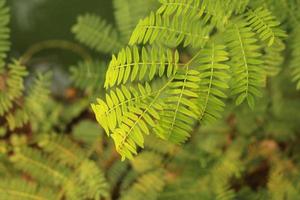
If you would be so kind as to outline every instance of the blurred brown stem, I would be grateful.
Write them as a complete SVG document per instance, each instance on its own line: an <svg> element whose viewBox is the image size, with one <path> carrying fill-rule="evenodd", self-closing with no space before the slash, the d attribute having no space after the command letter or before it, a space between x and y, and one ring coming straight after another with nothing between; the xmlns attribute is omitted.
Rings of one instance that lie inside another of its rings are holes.
<svg viewBox="0 0 300 200"><path fill-rule="evenodd" d="M28 49L21 57L21 63L24 64L28 63L31 58L36 54L44 50L49 49L59 49L68 50L80 56L84 60L90 62L92 61L92 59L88 52L83 48L79 45L75 43L69 41L61 40L48 40L46 41L40 42L35 44Z"/></svg>

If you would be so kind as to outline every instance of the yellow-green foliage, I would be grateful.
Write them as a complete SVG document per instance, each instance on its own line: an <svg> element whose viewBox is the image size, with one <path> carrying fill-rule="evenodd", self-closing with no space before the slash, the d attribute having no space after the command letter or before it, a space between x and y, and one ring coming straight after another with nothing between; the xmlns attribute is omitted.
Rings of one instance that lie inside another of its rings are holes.
<svg viewBox="0 0 300 200"><path fill-rule="evenodd" d="M261 88L265 86L267 74L266 69L269 63L265 63L264 57L267 53L263 50L275 44L274 42L286 36L285 32L279 27L280 24L267 8L245 9L248 1L237 2L217 1L213 3L209 1L169 1L161 1L161 7L139 22L132 34L129 43L130 47L122 48L117 55L113 55L106 74L105 86L107 90L106 101L100 99L92 106L98 121L115 142L117 151L124 157L131 158L137 153L138 147L143 147L144 135L152 133L163 139L176 143L182 143L188 139L197 121L211 122L221 118L225 105L223 100L229 95L235 99L236 105L241 105L245 100L252 109L254 109L256 97L262 97ZM132 95L128 87L138 89L141 95ZM184 60L179 58L184 56L185 51L182 46L187 50L192 49ZM146 87L141 86L146 82ZM267 39L267 45L263 44ZM226 88L231 92L225 92Z"/></svg>
<svg viewBox="0 0 300 200"><path fill-rule="evenodd" d="M203 200L299 200L300 184L299 130L300 110L299 92L295 89L300 87L300 63L299 0L264 0L112 0L115 22L111 23L99 13L88 13L78 16L77 21L71 29L77 42L95 51L93 55L76 44L72 45L86 60L79 61L59 76L55 70L29 68L32 55L27 59L6 59L10 48L8 1L0 0L0 200ZM61 85L59 79L66 79L65 84ZM112 55L107 61L107 55Z"/></svg>

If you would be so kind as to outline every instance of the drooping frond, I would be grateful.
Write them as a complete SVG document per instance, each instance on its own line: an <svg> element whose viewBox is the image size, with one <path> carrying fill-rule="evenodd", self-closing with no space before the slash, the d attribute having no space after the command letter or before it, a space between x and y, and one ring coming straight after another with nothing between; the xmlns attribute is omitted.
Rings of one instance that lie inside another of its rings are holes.
<svg viewBox="0 0 300 200"><path fill-rule="evenodd" d="M42 188L39 186L33 183L27 182L24 180L18 179L8 180L4 180L2 179L0 183L0 199L11 200L22 200L56 200L57 198L57 194L49 188Z"/></svg>
<svg viewBox="0 0 300 200"><path fill-rule="evenodd" d="M127 43L130 37L133 30L140 19L146 17L150 12L151 11L156 10L156 9L158 5L158 1L156 0L145 0L141 1L131 0L114 0L113 2L115 13L115 15L117 26L123 41Z"/></svg>
<svg viewBox="0 0 300 200"><path fill-rule="evenodd" d="M149 16L139 22L131 36L129 43L130 45L143 43L145 44L147 43L152 44L156 42L160 44L168 44L172 46L177 46L183 42L183 45L186 46L190 45L195 48L203 46L208 39L211 27L204 24L201 20L193 19L189 15L185 15L178 17L170 17L166 15L160 14L155 14L153 11Z"/></svg>
<svg viewBox="0 0 300 200"><path fill-rule="evenodd" d="M227 31L228 47L230 51L231 61L233 77L231 85L232 89L232 95L237 95L236 102L237 105L241 104L246 99L248 103L251 108L254 108L255 101L254 97L261 96L261 91L260 93L259 88L264 86L265 71L264 72L261 48L256 42L255 33L251 31L251 28L247 26L247 22L240 20L236 20Z"/></svg>
<svg viewBox="0 0 300 200"><path fill-rule="evenodd" d="M274 43L274 40L278 37L285 37L286 35L284 31L277 27L281 24L280 23L272 14L268 9L261 7L254 10L249 10L249 11L246 15L246 16L248 23L252 29L252 30L258 34L260 39L263 41L267 41L269 47L270 46Z"/></svg>
<svg viewBox="0 0 300 200"><path fill-rule="evenodd" d="M190 136L190 132L192 131L195 120L198 118L198 111L199 109L196 100L198 96L199 83L200 79L199 72L195 70L189 68L189 64L188 62L184 68L181 67L176 74L173 81L169 85L166 94L163 98L166 105L160 115L159 126L156 126L154 130L157 135L162 138L169 141L176 143L183 143Z"/></svg>
<svg viewBox="0 0 300 200"><path fill-rule="evenodd" d="M9 8L6 7L6 0L0 0L0 73L1 73L5 64L5 60L7 51L10 49L10 44L9 40L10 36L10 30L8 27L8 26L10 19L9 12Z"/></svg>
<svg viewBox="0 0 300 200"><path fill-rule="evenodd" d="M111 91L110 95L106 94L106 102L98 99L98 104L93 104L92 106L98 121L108 134L112 132L111 136L114 139L117 150L123 157L131 158L137 151L137 147L143 147L144 143L144 134L148 135L153 127L156 134L162 138L178 143L185 141L189 136L193 123L193 118L197 120L198 114L198 108L196 104L198 84L200 79L197 71L189 69L189 63L183 68L179 67L174 75L172 70L168 70L167 74L168 80L154 92L148 84L144 86L138 84L138 91L133 89L128 90L124 87L115 91ZM165 66L164 61L161 67L163 72ZM160 75L160 69L157 74Z"/></svg>
<svg viewBox="0 0 300 200"><path fill-rule="evenodd" d="M159 112L161 112L163 109L160 98L161 93L165 90L167 86L170 82L165 83L151 98L148 98L129 108L130 112L126 112L121 119L122 123L113 131L112 137L115 141L116 149L122 156L122 160L126 157L130 159L137 153L137 146L142 147L144 146L144 138L143 134L149 134L150 132L148 127L155 127L156 125L154 121L160 119ZM149 90L144 92L151 93Z"/></svg>
<svg viewBox="0 0 300 200"><path fill-rule="evenodd" d="M0 108L0 116L1 116L10 109L11 109L13 105L13 101L20 97L21 96L24 89L23 79L28 73L25 67L21 65L18 61L13 61L13 63L9 64L8 68L8 72L2 71L0 75L0 103L1 101Z"/></svg>
<svg viewBox="0 0 300 200"><path fill-rule="evenodd" d="M296 20L295 16L296 14L295 9L297 8L296 3L297 5L297 0L295 2L294 0L290 1L286 1L266 0L262 2L263 1L255 0L251 0L249 4L249 8L259 8L263 7L267 9L271 12L272 12L272 15L276 16L276 20L277 19L281 22L283 22L287 20L289 20L292 25L292 21ZM281 11L285 10L285 12L283 12Z"/></svg>
<svg viewBox="0 0 300 200"><path fill-rule="evenodd" d="M101 197L106 198L109 196L109 187L103 173L95 163L95 162L88 160L84 160L79 166L76 173L72 175L77 185L79 191L83 192L83 197L87 199L101 199Z"/></svg>
<svg viewBox="0 0 300 200"><path fill-rule="evenodd" d="M128 162L122 162L118 160L118 161L113 163L112 165L108 170L106 174L110 187L113 188L117 185L119 180L123 178L123 177L127 172L129 167L128 166Z"/></svg>
<svg viewBox="0 0 300 200"><path fill-rule="evenodd" d="M47 73L45 74L38 74L35 78L31 86L29 87L28 92L23 101L22 107L18 108L13 111L8 113L5 117L7 121L8 126L10 130L14 130L23 126L30 121L31 123L32 129L36 130L40 128L40 123L45 121L47 118L45 111L45 106L49 99L50 88L51 78L51 73Z"/></svg>
<svg viewBox="0 0 300 200"><path fill-rule="evenodd" d="M91 48L104 53L116 52L122 47L122 43L119 41L117 31L110 25L104 20L99 17L99 16L92 14L84 14L86 15L79 16L77 22L72 28L72 32L74 33L77 40Z"/></svg>
<svg viewBox="0 0 300 200"><path fill-rule="evenodd" d="M285 44L279 39L275 39L275 40L272 46L265 47L264 52L265 50L265 53L263 57L265 69L265 73L266 72L268 76L276 76L281 70L281 68L280 68L283 63L284 59L283 54L284 49L285 51Z"/></svg>
<svg viewBox="0 0 300 200"><path fill-rule="evenodd" d="M195 61L198 67L200 74L200 92L198 102L200 109L200 121L203 121L203 123L207 123L212 122L221 117L220 113L224 110L225 103L221 100L228 96L224 93L229 87L227 83L230 77L228 73L229 66L223 62L228 60L228 54L225 49L226 48L224 45L220 45L214 42L210 42L200 53L200 56Z"/></svg>
<svg viewBox="0 0 300 200"><path fill-rule="evenodd" d="M133 200L131 199L140 200L146 199L149 200L153 200L157 199L158 195L163 189L165 184L164 177L164 172L161 170L154 170L156 171L151 171L139 177L137 181L126 191L122 194L121 199L122 200Z"/></svg>
<svg viewBox="0 0 300 200"><path fill-rule="evenodd" d="M31 122L31 123L36 126L31 128L35 129L38 128L38 123L43 121L47 119L48 115L47 117L44 109L46 105L49 101L50 90L51 85L52 75L51 73L46 73L44 74L37 74L32 84L28 90L28 94L25 98L24 108L29 115L29 118Z"/></svg>
<svg viewBox="0 0 300 200"><path fill-rule="evenodd" d="M113 55L106 74L105 88L112 87L115 85L125 84L128 80L132 81L137 80L147 80L151 81L157 74L161 77L166 73L168 77L175 73L178 67L179 56L177 51L173 52L167 48L154 46L150 48L143 47L140 52L137 46L123 48L117 56Z"/></svg>
<svg viewBox="0 0 300 200"><path fill-rule="evenodd" d="M133 87L128 88L123 85L115 90L116 91L110 90L110 94L106 94L106 102L100 99L97 100L97 104L92 104L92 108L95 113L97 120L100 124L105 130L108 135L116 129L117 125L121 125L123 115L130 110L131 107L135 106L153 96L156 92L151 90L152 89L148 83L144 85L138 85L138 90Z"/></svg>
<svg viewBox="0 0 300 200"><path fill-rule="evenodd" d="M105 67L104 63L95 62L91 62L85 61L87 62L81 62L77 65L70 68L71 78L75 86L81 89L89 92L94 91L97 89L102 88L104 80L105 74Z"/></svg>

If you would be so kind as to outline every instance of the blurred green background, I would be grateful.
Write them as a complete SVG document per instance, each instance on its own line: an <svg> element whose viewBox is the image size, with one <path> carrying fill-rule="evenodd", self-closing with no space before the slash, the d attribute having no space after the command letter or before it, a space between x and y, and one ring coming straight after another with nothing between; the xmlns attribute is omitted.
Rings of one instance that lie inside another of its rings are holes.
<svg viewBox="0 0 300 200"><path fill-rule="evenodd" d="M9 0L8 3L11 8L11 27L12 31L11 35L12 39L12 49L11 53L13 57L18 57L28 49L32 45L38 42L51 39L55 39L74 40L70 30L72 25L75 24L77 16L86 12L97 13L110 22L113 22L113 18L112 1L108 0L69 0L65 1L61 0Z"/></svg>

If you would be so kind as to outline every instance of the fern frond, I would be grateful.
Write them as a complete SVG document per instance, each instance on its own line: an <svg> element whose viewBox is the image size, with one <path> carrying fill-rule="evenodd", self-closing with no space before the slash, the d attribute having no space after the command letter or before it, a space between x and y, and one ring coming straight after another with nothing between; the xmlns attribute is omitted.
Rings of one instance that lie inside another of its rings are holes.
<svg viewBox="0 0 300 200"><path fill-rule="evenodd" d="M120 126L115 129L112 135L113 140L114 139L117 151L122 155L122 159L128 158L131 159L133 158L133 154L137 154L137 146L144 147L144 139L143 134L150 134L148 126L153 127L157 126L154 121L160 119L159 113L163 108L159 98L161 94L166 88L170 82L168 82L162 86L157 93L150 98L140 102L137 104L129 108L130 112L126 112L121 118L122 122ZM150 92L152 91L145 91L145 94Z"/></svg>
<svg viewBox="0 0 300 200"><path fill-rule="evenodd" d="M247 7L250 2L250 0L227 0L225 4L226 4L226 5L228 9L228 6L230 11L231 9L232 13L236 14L240 14L244 12L245 11Z"/></svg>
<svg viewBox="0 0 300 200"><path fill-rule="evenodd" d="M161 154L170 154L175 151L175 150L177 147L178 146L165 140L162 140L155 135L147 135L145 138L145 149Z"/></svg>
<svg viewBox="0 0 300 200"><path fill-rule="evenodd" d="M87 62L81 62L77 65L70 68L71 78L76 88L77 87L83 90L88 91L88 92L96 90L96 88L98 88L103 85L105 75L104 71L105 67L104 63L93 62L89 62L85 61Z"/></svg>
<svg viewBox="0 0 300 200"><path fill-rule="evenodd" d="M299 35L300 31L300 28L296 29L293 35L292 57L291 64L290 64L292 71L292 78L293 82L296 82L296 86L297 90L300 90L300 39Z"/></svg>
<svg viewBox="0 0 300 200"><path fill-rule="evenodd" d="M31 125L34 130L38 129L39 123L43 122L47 117L44 108L49 99L51 73L47 73L45 74L39 74L34 79L33 83L28 90L28 94L26 96L24 100L23 107L17 109L9 113L5 116L8 126L10 130L14 130L23 126L30 121Z"/></svg>
<svg viewBox="0 0 300 200"><path fill-rule="evenodd" d="M206 22L209 22L212 26L216 26L220 28L224 26L228 21L232 14L238 14L243 13L250 0L218 0L214 1L204 0L187 0L183 1L179 0L160 0L162 5L157 11L158 14L162 14L165 16L170 16L174 15L176 17L183 16L187 16L187 18L192 19L202 20Z"/></svg>
<svg viewBox="0 0 300 200"><path fill-rule="evenodd" d="M159 154L151 151L144 151L139 154L139 155L135 157L135 159L131 161L131 164L133 168L136 172L140 174L151 170L156 168L160 168L162 163L162 155Z"/></svg>
<svg viewBox="0 0 300 200"><path fill-rule="evenodd" d="M194 123L198 116L198 111L199 109L196 100L198 97L199 82L200 80L199 72L195 70L189 68L189 63L187 63L185 67L179 69L175 76L173 81L169 84L168 88L165 93L164 102L166 104L163 111L161 111L159 125L155 127L154 132L160 137L166 140L176 143L181 143L187 140L193 128Z"/></svg>
<svg viewBox="0 0 300 200"><path fill-rule="evenodd" d="M203 121L203 123L207 123L212 122L221 117L220 112L224 111L225 103L221 100L227 97L225 90L229 88L227 82L230 77L228 73L229 66L223 63L228 60L228 54L225 49L226 47L223 45L219 45L214 42L210 42L202 51L198 59L196 59L197 64L200 75L200 92L198 102L200 109L200 121Z"/></svg>
<svg viewBox="0 0 300 200"><path fill-rule="evenodd" d="M118 162L114 162L112 166L109 168L106 174L107 174L107 177L110 187L113 188L117 185L119 180L122 179L125 174L126 174L129 167L127 162L116 161Z"/></svg>
<svg viewBox="0 0 300 200"><path fill-rule="evenodd" d="M161 6L157 11L158 14L163 14L164 16L168 16L175 15L176 17L185 15L189 15L191 19L195 18L198 19L202 17L204 13L205 9L205 6L203 6L201 1L199 0L184 0L186 1L178 0L160 0Z"/></svg>
<svg viewBox="0 0 300 200"><path fill-rule="evenodd" d="M79 168L77 169L78 173L75 174L75 181L79 188L79 190L83 192L85 198L90 199L99 199L103 197L108 197L109 195L109 187L103 173L95 163L91 161L87 160L86 160L81 163Z"/></svg>
<svg viewBox="0 0 300 200"><path fill-rule="evenodd" d="M228 10L228 5L226 0L225 1L221 0L212 1L208 0L203 0L203 3L202 3L205 8L207 13L206 12L205 20L210 22L212 24L218 28L223 28L225 24L227 24L230 17L232 13L232 10ZM229 5L233 5L232 3Z"/></svg>
<svg viewBox="0 0 300 200"><path fill-rule="evenodd" d="M76 39L80 42L97 51L105 53L116 52L122 47L122 43L119 41L117 31L110 25L105 21L98 16L93 14L84 14L86 15L79 16L76 24L72 27L72 31L75 35Z"/></svg>
<svg viewBox="0 0 300 200"><path fill-rule="evenodd" d="M157 171L152 171L145 174L139 177L137 181L126 191L122 194L121 199L122 200L133 200L131 199L141 200L146 199L153 200L157 199L159 192L161 192L162 191L165 184L164 177L163 179L164 173L162 170L155 170Z"/></svg>
<svg viewBox="0 0 300 200"><path fill-rule="evenodd" d="M114 0L113 3L115 12L116 23L122 39L125 43L127 43L133 30L140 19L146 17L150 11L154 10L158 7L158 3L157 0L145 0L141 1L131 0Z"/></svg>
<svg viewBox="0 0 300 200"><path fill-rule="evenodd" d="M82 120L74 126L72 128L72 135L75 140L78 141L82 142L84 147L94 144L96 140L102 140L103 132L103 130L99 127L98 123L93 120Z"/></svg>
<svg viewBox="0 0 300 200"><path fill-rule="evenodd" d="M283 54L284 49L285 51L285 44L279 39L275 39L274 44L271 46L269 46L264 49L265 53L263 57L265 69L265 73L266 72L268 76L274 76L278 74L281 70L281 68L280 68L283 63L284 59Z"/></svg>
<svg viewBox="0 0 300 200"><path fill-rule="evenodd" d="M62 185L68 178L68 174L70 174L70 170L65 167L59 166L58 166L56 162L50 159L44 154L36 150L34 150L30 148L24 148L20 150L19 150L10 158L11 160L14 164L16 168L28 173L35 178L41 182L50 184L51 185Z"/></svg>
<svg viewBox="0 0 300 200"><path fill-rule="evenodd" d="M23 180L19 179L7 180L3 179L5 180L1 180L0 185L0 199L11 200L15 200L19 199L26 200L56 200L57 198L57 194L56 196L55 192L50 189L42 188L39 186L33 183L27 182Z"/></svg>
<svg viewBox="0 0 300 200"><path fill-rule="evenodd" d="M204 18L205 21L209 21L213 26L215 26L220 29L223 29L225 25L229 22L230 17L234 14L238 14L243 13L247 6L249 2L249 0L217 0L213 1L207 0L203 0L202 2L202 6L205 7L205 14L206 14Z"/></svg>
<svg viewBox="0 0 300 200"><path fill-rule="evenodd" d="M203 46L209 38L209 34L211 27L206 25L200 20L195 19L191 19L189 15L178 17L171 17L164 15L152 13L149 16L139 22L132 34L129 43L131 45L143 43L144 44L148 43L152 44L157 41L160 44L170 44L173 46L177 46L183 42L183 46L191 46L195 48Z"/></svg>
<svg viewBox="0 0 300 200"><path fill-rule="evenodd" d="M210 171L211 181L212 185L210 186L213 188L216 199L221 200L233 200L235 197L235 193L230 187L230 179L235 176L238 176L242 170L242 166L243 166L239 158L241 154L240 149L241 144L235 143L228 150L219 161L213 167Z"/></svg>
<svg viewBox="0 0 300 200"><path fill-rule="evenodd" d="M5 61L6 55L10 48L10 40L9 42L10 34L10 29L8 28L9 20L10 22L9 9L6 5L6 0L0 0L0 41L0 73L2 73L3 68L5 64Z"/></svg>
<svg viewBox="0 0 300 200"><path fill-rule="evenodd" d="M43 74L39 73L35 78L32 84L28 89L28 93L25 98L24 109L27 113L28 113L31 124L33 130L36 130L40 128L40 123L45 121L48 117L46 113L45 112L45 107L49 101L51 90L52 77L52 73L48 72L50 73L45 73Z"/></svg>
<svg viewBox="0 0 300 200"><path fill-rule="evenodd" d="M32 148L27 148L17 149L11 159L17 169L27 173L37 181L47 185L57 187L61 189L60 195L64 196L68 199L81 199L92 198L107 197L108 193L108 186L101 169L97 167L93 161L86 159L87 158L80 160L74 156L80 157L80 155L76 155L64 146L62 145L68 145L72 146L71 142L66 140L62 141L57 141L59 140L46 143L41 141L40 144L48 154L42 153L42 152ZM70 155L73 156L66 161L63 159ZM77 151L82 155L79 148ZM59 149L52 149L55 147Z"/></svg>
<svg viewBox="0 0 300 200"><path fill-rule="evenodd" d="M261 96L261 91L260 93L259 88L264 86L265 72L263 66L262 54L260 51L260 46L256 44L257 40L255 37L255 33L251 31L251 27L247 27L247 21L239 20L234 22L228 30L226 38L228 39L228 47L230 51L232 69L233 73L232 88L232 95L237 95L236 102L237 105L241 104L246 99L250 107L253 108L255 103L254 97Z"/></svg>
<svg viewBox="0 0 300 200"><path fill-rule="evenodd" d="M287 175L286 171L288 170L283 166L279 166L285 161L281 161L280 164L275 165L271 171L269 177L268 183L267 183L269 198L274 200L287 199L296 199L300 194L299 190L293 183L293 179L288 176Z"/></svg>
<svg viewBox="0 0 300 200"><path fill-rule="evenodd" d="M9 130L13 131L14 130L18 128L23 127L29 120L29 116L27 112L23 109L16 109L15 111L11 112L8 113L5 117Z"/></svg>
<svg viewBox="0 0 300 200"><path fill-rule="evenodd" d="M278 37L286 37L286 33L278 27L280 23L272 14L268 9L261 7L254 10L248 10L250 11L246 14L246 18L250 27L251 27L253 31L257 33L262 41L266 41L268 42L268 46L271 46L274 42L274 40Z"/></svg>
<svg viewBox="0 0 300 200"><path fill-rule="evenodd" d="M130 108L138 104L142 101L146 100L157 93L153 90L147 82L145 85L138 85L138 90L133 87L128 88L123 85L115 90L116 91L110 90L110 94L106 94L106 102L100 99L97 99L97 104L92 104L92 108L96 116L97 120L104 129L108 135L116 129L117 125L121 125L123 115L130 110Z"/></svg>
<svg viewBox="0 0 300 200"><path fill-rule="evenodd" d="M82 161L85 157L85 154L83 149L79 147L79 145L73 142L68 138L66 136L56 135L42 135L38 141L38 143L39 147L43 149L43 151L44 151L53 155L52 159L56 160L62 164L67 166L74 167L78 166Z"/></svg>
<svg viewBox="0 0 300 200"><path fill-rule="evenodd" d="M71 196L75 195L71 193L75 190L71 188L75 185L79 185L76 188L77 194L81 199L86 198L91 198L95 199L101 196L106 197L108 196L108 185L101 170L97 166L94 162L89 160L87 156L85 151L77 144L73 142L65 136L54 135L51 137L48 135L39 140L39 146L46 152L50 154L49 158L58 162L63 166L68 166L74 169L68 176L67 183L69 183L70 188L63 188L66 192L67 196Z"/></svg>
<svg viewBox="0 0 300 200"><path fill-rule="evenodd" d="M0 116L1 116L10 109L11 109L13 105L13 101L20 97L21 96L24 89L23 79L28 73L25 67L21 65L18 61L13 61L13 63L9 64L7 73L3 72L0 75L0 103L1 101L0 108Z"/></svg>
<svg viewBox="0 0 300 200"><path fill-rule="evenodd" d="M115 85L125 84L129 80L133 81L137 79L141 81L145 79L151 81L157 73L161 77L166 73L168 77L175 73L178 67L179 55L177 51L173 53L170 49L162 47L156 47L154 46L148 49L144 47L139 51L137 46L123 48L117 56L113 55L106 74L105 88L112 87ZM145 76L148 75L148 77Z"/></svg>

